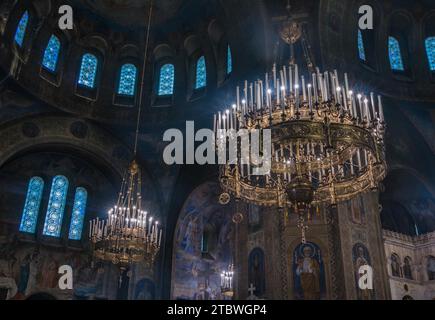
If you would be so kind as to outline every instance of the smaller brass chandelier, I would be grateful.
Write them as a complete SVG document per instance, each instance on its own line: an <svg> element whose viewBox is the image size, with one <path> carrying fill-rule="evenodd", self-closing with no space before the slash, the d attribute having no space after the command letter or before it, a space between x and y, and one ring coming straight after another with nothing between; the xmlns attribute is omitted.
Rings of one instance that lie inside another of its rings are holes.
<svg viewBox="0 0 435 320"><path fill-rule="evenodd" d="M224 297L231 298L234 296L234 291L233 287L234 283L234 267L231 263L226 271L225 269L221 274L221 293L222 293Z"/></svg>
<svg viewBox="0 0 435 320"><path fill-rule="evenodd" d="M123 179L117 203L114 207L109 210L107 219L101 220L98 218L90 222L90 237L94 258L105 261L109 261L116 265L127 266L133 263L144 262L150 268L153 264L156 256L160 248L162 236L162 230L159 226L159 222L154 220L147 212L142 209L141 182L141 174L140 169L136 161L133 161L128 170L128 177Z"/></svg>
<svg viewBox="0 0 435 320"><path fill-rule="evenodd" d="M133 160L128 169L126 175L123 179L116 205L108 211L108 217L104 220L96 219L90 222L90 230L89 235L92 246L93 256L97 259L104 261L109 261L114 264L119 265L121 269L125 269L131 264L140 262L145 263L145 266L152 269L156 256L160 249L162 237L162 231L158 221L155 221L146 211L142 209L141 182L141 171L137 162ZM154 2L150 0L143 64L140 91L138 102L134 148L134 160L137 155L138 142L144 85L144 78L145 80L150 33Z"/></svg>

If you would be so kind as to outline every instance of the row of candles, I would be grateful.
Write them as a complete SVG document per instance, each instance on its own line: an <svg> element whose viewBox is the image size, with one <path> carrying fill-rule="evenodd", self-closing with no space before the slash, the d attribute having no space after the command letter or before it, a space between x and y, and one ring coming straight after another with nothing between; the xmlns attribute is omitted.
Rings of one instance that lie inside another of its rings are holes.
<svg viewBox="0 0 435 320"><path fill-rule="evenodd" d="M284 112L291 109L296 114L305 109L312 113L314 109L327 103L331 103L340 107L341 113L346 112L358 123L369 123L375 120L384 123L384 116L381 96L375 97L373 92L368 96L352 91L350 87L347 73L344 74L344 84L340 80L337 70L321 73L318 67L311 77L311 81L307 81L305 76L299 74L298 64L285 66L278 70L274 64L271 78L267 72L263 80L258 80L253 83L245 81L242 89L238 86L236 90L236 101L231 108L214 116L214 129L237 129L237 126L244 127L246 118L261 114L271 114L280 109ZM236 114L243 115L238 118Z"/></svg>
<svg viewBox="0 0 435 320"><path fill-rule="evenodd" d="M234 272L232 267L230 267L228 271L223 271L221 274L221 288L224 290L232 290L233 286L233 282Z"/></svg>
<svg viewBox="0 0 435 320"><path fill-rule="evenodd" d="M162 238L162 230L159 226L159 221L153 221L154 217L149 217L147 212L139 209L135 206L129 207L116 206L108 211L108 218L104 220L99 219L98 217L94 220L90 221L89 232L89 238L94 238L98 241L105 238L120 237L138 238L160 247Z"/></svg>
<svg viewBox="0 0 435 320"><path fill-rule="evenodd" d="M358 175L365 170L369 162L369 152L364 149L356 149L353 155L348 160L341 164L333 165L335 166L328 165L329 161L325 155L323 149L323 144L311 142L304 145L307 150L314 150L318 145L322 151L320 153L314 152L306 156L300 156L298 157L287 153L285 154L282 147L274 152L273 160L277 163L281 163L289 168L286 172L282 173L281 180L291 182L292 180L292 176L290 168L294 167L298 164L306 166L305 171L310 181L316 180L321 181L329 175L329 169L335 178L338 174L344 179L349 175L353 176ZM250 182L253 178L253 166L251 166L249 160L242 164L240 160L238 164L240 177L248 179ZM265 176L266 181L264 182L268 183L273 175L271 172L270 174ZM346 175L344 169L345 165L349 168ZM297 174L294 170L293 176Z"/></svg>

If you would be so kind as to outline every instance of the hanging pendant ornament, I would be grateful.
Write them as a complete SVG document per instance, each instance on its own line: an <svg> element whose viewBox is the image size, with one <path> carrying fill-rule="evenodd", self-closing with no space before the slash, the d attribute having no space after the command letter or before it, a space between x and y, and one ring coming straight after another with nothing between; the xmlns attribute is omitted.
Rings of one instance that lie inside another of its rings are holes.
<svg viewBox="0 0 435 320"><path fill-rule="evenodd" d="M229 194L230 193L223 192L225 193L220 194L219 199L219 203L222 205L226 205L230 202L231 198Z"/></svg>
<svg viewBox="0 0 435 320"><path fill-rule="evenodd" d="M297 225L298 227L301 231L301 241L304 245L305 244L307 243L306 238L306 231L308 228L309 227L305 224L305 220L303 216L304 215L299 215L298 219L298 223Z"/></svg>

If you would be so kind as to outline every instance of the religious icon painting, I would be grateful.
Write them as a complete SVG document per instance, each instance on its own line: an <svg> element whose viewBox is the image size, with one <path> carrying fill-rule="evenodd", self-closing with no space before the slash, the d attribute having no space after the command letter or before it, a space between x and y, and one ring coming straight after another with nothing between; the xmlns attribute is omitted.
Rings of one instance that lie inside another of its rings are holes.
<svg viewBox="0 0 435 320"><path fill-rule="evenodd" d="M325 268L320 248L314 243L308 242L304 244L302 243L297 246L293 253L293 280L294 298L298 300L320 300L326 298Z"/></svg>
<svg viewBox="0 0 435 320"><path fill-rule="evenodd" d="M372 300L374 296L374 290L370 289L361 289L359 285L359 281L361 276L359 273L359 269L363 266L371 266L371 261L369 251L362 243L358 243L353 246L352 253L354 269L355 278L355 282L358 300Z"/></svg>

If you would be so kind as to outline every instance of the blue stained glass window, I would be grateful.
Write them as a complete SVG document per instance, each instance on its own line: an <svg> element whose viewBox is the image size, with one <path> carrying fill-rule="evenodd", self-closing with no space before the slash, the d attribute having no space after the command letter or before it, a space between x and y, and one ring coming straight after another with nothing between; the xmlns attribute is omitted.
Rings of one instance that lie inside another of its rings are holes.
<svg viewBox="0 0 435 320"><path fill-rule="evenodd" d="M173 64L166 64L161 67L160 71L159 88L158 94L161 96L166 95L171 95L175 92L174 91L175 69Z"/></svg>
<svg viewBox="0 0 435 320"><path fill-rule="evenodd" d="M72 216L71 221L69 233L69 239L74 240L80 240L82 234L83 224L86 210L87 198L87 193L86 189L80 187L76 189L76 190L72 212Z"/></svg>
<svg viewBox="0 0 435 320"><path fill-rule="evenodd" d="M49 201L44 225L43 234L48 236L59 237L61 230L63 216L65 207L68 188L69 183L67 178L63 176L56 176L53 180L51 188Z"/></svg>
<svg viewBox="0 0 435 320"><path fill-rule="evenodd" d="M132 64L124 64L121 68L119 84L118 90L118 94L122 95L133 96L134 96L135 92L136 83L137 75L137 67Z"/></svg>
<svg viewBox="0 0 435 320"><path fill-rule="evenodd" d="M388 44L389 50L389 56L391 68L392 70L403 71L404 71L404 67L400 46L399 41L395 38L391 36L390 35Z"/></svg>
<svg viewBox="0 0 435 320"><path fill-rule="evenodd" d="M17 27L15 35L15 42L21 47L23 44L25 36L29 18L29 14L28 11L25 11L20 20Z"/></svg>
<svg viewBox="0 0 435 320"><path fill-rule="evenodd" d="M58 38L54 35L52 35L48 43L44 53L42 65L47 69L55 73L56 69L59 55L61 44Z"/></svg>
<svg viewBox="0 0 435 320"><path fill-rule="evenodd" d="M358 45L359 59L365 61L366 61L366 57L364 43L363 37L362 33L360 29L358 29Z"/></svg>
<svg viewBox="0 0 435 320"><path fill-rule="evenodd" d="M205 87L207 82L206 62L204 56L202 56L197 60L196 69L196 82L195 89L199 89Z"/></svg>
<svg viewBox="0 0 435 320"><path fill-rule="evenodd" d="M231 73L233 69L232 60L232 52L230 47L228 44L227 53L227 74L230 74Z"/></svg>
<svg viewBox="0 0 435 320"><path fill-rule="evenodd" d="M435 71L435 37L430 37L426 39L425 44L429 65L431 71Z"/></svg>
<svg viewBox="0 0 435 320"><path fill-rule="evenodd" d="M95 84L95 80L97 71L98 63L98 59L93 55L88 53L83 55L81 65L79 77L78 82L78 84L89 88L94 88Z"/></svg>
<svg viewBox="0 0 435 320"><path fill-rule="evenodd" d="M37 221L38 216L43 192L44 182L42 178L38 177L34 177L30 179L28 187L26 199L19 230L22 232L35 233Z"/></svg>

